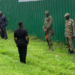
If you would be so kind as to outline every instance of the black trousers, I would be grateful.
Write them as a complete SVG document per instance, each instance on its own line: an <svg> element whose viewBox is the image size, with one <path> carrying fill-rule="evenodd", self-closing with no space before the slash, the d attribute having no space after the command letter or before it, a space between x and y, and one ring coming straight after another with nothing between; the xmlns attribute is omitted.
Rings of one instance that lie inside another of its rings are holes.
<svg viewBox="0 0 75 75"><path fill-rule="evenodd" d="M8 38L7 35L6 31L6 27L2 27L1 30L2 30L1 37L2 38L8 39L6 38Z"/></svg>
<svg viewBox="0 0 75 75"><path fill-rule="evenodd" d="M23 47L18 47L19 56L20 60L20 62L25 63L26 63L26 59L27 51L27 46Z"/></svg>

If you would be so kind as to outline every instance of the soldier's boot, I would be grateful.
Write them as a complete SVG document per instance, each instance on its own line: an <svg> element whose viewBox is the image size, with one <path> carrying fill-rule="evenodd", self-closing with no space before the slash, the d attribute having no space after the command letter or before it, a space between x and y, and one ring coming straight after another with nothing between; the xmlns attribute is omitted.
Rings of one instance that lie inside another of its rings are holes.
<svg viewBox="0 0 75 75"><path fill-rule="evenodd" d="M49 47L49 42L47 38L46 42L47 41Z"/></svg>
<svg viewBox="0 0 75 75"><path fill-rule="evenodd" d="M48 45L49 46L48 38L46 41ZM48 49L50 48L46 49L46 50L50 50Z"/></svg>
<svg viewBox="0 0 75 75"><path fill-rule="evenodd" d="M53 52L54 51L52 47L51 46L49 53Z"/></svg>
<svg viewBox="0 0 75 75"><path fill-rule="evenodd" d="M68 53L70 53L70 49L68 49Z"/></svg>
<svg viewBox="0 0 75 75"><path fill-rule="evenodd" d="M70 51L71 56L73 53L74 55L74 51Z"/></svg>

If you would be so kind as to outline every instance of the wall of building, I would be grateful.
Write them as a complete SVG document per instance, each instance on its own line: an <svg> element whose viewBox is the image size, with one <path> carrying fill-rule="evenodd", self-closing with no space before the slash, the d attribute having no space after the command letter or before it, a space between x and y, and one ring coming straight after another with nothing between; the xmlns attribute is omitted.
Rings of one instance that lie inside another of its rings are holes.
<svg viewBox="0 0 75 75"><path fill-rule="evenodd" d="M44 39L44 35L45 37L43 30L44 18L46 17L45 14L45 10L49 10L50 12L51 17L52 15L53 21L53 28L55 32L55 36L54 34L53 39L54 41L59 40L65 42L64 31L65 23L65 19L64 17L65 13L68 13L66 12L70 13L71 16L70 17L75 20L75 16L74 12L75 14L75 8L74 10L75 6L75 0L46 0L40 1L24 2L18 2L18 0L0 0L0 10L4 12L2 13L5 14L8 20L8 24L7 29L16 30L14 29L18 28L18 22L21 21L24 23L24 27L28 30L28 33L34 35L38 35L36 36L42 39Z"/></svg>

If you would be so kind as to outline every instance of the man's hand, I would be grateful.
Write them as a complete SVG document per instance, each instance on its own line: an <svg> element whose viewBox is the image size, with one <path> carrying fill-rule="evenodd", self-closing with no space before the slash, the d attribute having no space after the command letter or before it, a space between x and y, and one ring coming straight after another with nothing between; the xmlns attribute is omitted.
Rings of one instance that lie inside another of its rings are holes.
<svg viewBox="0 0 75 75"><path fill-rule="evenodd" d="M14 40L16 44L17 40L14 36Z"/></svg>
<svg viewBox="0 0 75 75"><path fill-rule="evenodd" d="M29 36L27 36L27 46L29 43Z"/></svg>
<svg viewBox="0 0 75 75"><path fill-rule="evenodd" d="M25 44L28 46L29 43Z"/></svg>

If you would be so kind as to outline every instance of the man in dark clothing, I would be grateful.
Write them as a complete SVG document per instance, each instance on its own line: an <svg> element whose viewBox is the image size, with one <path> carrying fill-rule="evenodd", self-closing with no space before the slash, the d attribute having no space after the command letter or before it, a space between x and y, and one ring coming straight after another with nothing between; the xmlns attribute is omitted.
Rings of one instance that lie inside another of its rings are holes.
<svg viewBox="0 0 75 75"><path fill-rule="evenodd" d="M14 35L14 40L17 45L19 53L20 61L20 62L25 63L26 63L26 58L27 50L27 46L29 42L29 37L26 29L23 28L23 23L21 22L19 22L19 28L15 30Z"/></svg>
<svg viewBox="0 0 75 75"><path fill-rule="evenodd" d="M7 21L6 17L3 15L1 11L0 12L0 30L1 38L3 38L7 39L7 35L6 31Z"/></svg>

